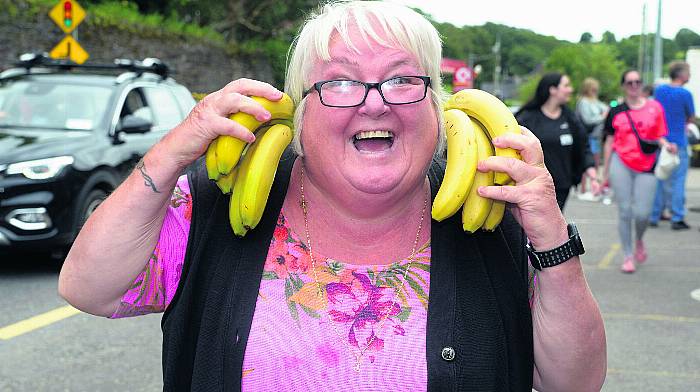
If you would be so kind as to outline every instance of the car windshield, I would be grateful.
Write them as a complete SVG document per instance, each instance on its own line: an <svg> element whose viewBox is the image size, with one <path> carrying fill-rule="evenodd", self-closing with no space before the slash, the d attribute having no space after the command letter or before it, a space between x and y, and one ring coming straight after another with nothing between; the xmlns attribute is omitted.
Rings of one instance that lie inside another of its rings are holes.
<svg viewBox="0 0 700 392"><path fill-rule="evenodd" d="M0 127L40 128L45 129L72 130L91 130L101 121L106 111L112 90L107 87L66 83L46 82L34 80L12 80L5 83L0 84Z"/></svg>

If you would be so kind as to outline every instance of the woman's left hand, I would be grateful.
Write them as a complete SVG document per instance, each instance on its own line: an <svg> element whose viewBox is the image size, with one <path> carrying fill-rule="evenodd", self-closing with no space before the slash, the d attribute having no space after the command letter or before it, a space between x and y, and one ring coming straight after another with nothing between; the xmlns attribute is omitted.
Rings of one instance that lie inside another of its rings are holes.
<svg viewBox="0 0 700 392"><path fill-rule="evenodd" d="M522 160L505 157L493 156L478 163L478 170L484 172L488 171L505 172L515 181L515 186L488 186L479 188L479 194L484 197L504 201L511 204L511 211L516 219L523 228L534 248L538 250L548 250L559 246L568 240L567 225L557 203L553 180L544 163L544 155L539 141L535 135L526 128L521 126L521 134L504 134L492 140L493 146L501 148L512 148L519 151Z"/></svg>

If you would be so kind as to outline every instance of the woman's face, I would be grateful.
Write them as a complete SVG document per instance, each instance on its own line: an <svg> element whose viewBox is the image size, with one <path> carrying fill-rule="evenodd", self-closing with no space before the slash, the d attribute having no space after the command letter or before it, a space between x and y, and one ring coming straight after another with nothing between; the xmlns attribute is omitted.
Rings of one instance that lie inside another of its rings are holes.
<svg viewBox="0 0 700 392"><path fill-rule="evenodd" d="M321 103L318 91L312 91L307 97L301 140L305 156L305 163L314 174L322 187L334 190L339 197L350 197L358 191L369 194L382 194L392 192L405 192L422 180L435 149L438 135L438 126L436 113L431 103L429 88L425 99L418 102L402 105L386 104L376 88L370 88L363 104L355 107L338 108L325 106ZM319 61L314 67L309 85L319 81L334 80L352 80L364 82L380 82L399 76L426 75L415 58L402 49L384 47L373 42L370 48L357 32L353 30L351 37L360 54L350 49L338 38L330 44L331 61L327 62Z"/></svg>
<svg viewBox="0 0 700 392"><path fill-rule="evenodd" d="M642 82L641 77L639 73L635 71L629 71L625 76L623 81L622 86L624 93L627 98L639 98L642 94Z"/></svg>
<svg viewBox="0 0 700 392"><path fill-rule="evenodd" d="M550 98L554 99L559 105L564 104L568 102L573 92L573 87L571 86L569 78L565 74L560 80L559 84L555 87L550 88Z"/></svg>

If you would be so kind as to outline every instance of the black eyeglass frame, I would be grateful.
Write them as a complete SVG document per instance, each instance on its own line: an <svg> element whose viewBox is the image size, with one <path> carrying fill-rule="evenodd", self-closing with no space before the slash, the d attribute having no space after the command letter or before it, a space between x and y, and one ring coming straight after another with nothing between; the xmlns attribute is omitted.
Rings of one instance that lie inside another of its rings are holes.
<svg viewBox="0 0 700 392"><path fill-rule="evenodd" d="M623 82L623 85L628 86L632 86L636 85L640 86L644 83L643 82L642 80L628 80Z"/></svg>
<svg viewBox="0 0 700 392"><path fill-rule="evenodd" d="M319 99L323 105L328 107L345 108L357 107L363 105L365 102L371 88L376 88L385 103L391 105L402 105L415 103L424 100L427 95L427 90L431 83L431 79L429 76L409 75L400 75L379 82L371 83L346 79L338 79L319 81L313 84L310 88L303 92L302 99L315 90L319 95ZM324 102L321 92L321 87L325 84L331 82L337 82L339 81L347 81L361 84L365 86L365 93L362 100L357 105L330 105ZM381 90L380 86L386 82L399 78L408 78L408 77L421 79L424 83L424 92L421 98L410 102L394 103L388 101L384 96Z"/></svg>

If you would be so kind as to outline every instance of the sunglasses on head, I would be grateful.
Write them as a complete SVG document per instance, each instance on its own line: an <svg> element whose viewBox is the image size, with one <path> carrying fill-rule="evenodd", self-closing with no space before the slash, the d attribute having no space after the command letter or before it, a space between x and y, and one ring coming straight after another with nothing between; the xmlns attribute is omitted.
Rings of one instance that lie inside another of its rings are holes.
<svg viewBox="0 0 700 392"><path fill-rule="evenodd" d="M641 85L642 83L642 81L640 80L628 80L623 83L627 86Z"/></svg>

